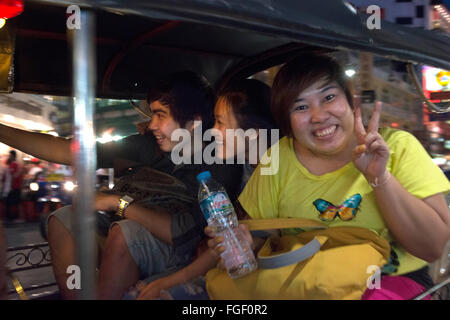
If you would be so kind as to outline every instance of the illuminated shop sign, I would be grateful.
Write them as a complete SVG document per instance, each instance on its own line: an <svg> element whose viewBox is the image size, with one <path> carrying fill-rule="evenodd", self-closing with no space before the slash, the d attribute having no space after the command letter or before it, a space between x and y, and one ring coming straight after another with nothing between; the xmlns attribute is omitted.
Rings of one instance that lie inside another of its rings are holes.
<svg viewBox="0 0 450 320"><path fill-rule="evenodd" d="M423 85L425 93L429 96L430 92L450 91L450 71L445 70L427 66L423 66Z"/></svg>

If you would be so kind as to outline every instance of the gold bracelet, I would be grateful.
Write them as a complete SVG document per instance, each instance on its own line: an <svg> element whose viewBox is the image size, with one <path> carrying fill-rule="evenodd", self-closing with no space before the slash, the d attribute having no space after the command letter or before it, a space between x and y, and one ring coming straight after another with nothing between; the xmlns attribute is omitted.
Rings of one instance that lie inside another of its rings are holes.
<svg viewBox="0 0 450 320"><path fill-rule="evenodd" d="M372 188L377 188L386 184L389 180L391 176L390 172L386 170L383 177L381 182L380 183L378 177L375 178L374 182L370 182L369 180L369 184L370 184Z"/></svg>

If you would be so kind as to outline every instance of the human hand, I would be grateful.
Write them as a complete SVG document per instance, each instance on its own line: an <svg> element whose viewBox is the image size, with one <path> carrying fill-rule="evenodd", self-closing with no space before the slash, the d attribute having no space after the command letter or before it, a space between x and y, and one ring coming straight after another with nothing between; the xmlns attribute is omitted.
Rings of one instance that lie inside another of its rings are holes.
<svg viewBox="0 0 450 320"><path fill-rule="evenodd" d="M160 278L150 283L143 288L140 292L137 298L137 300L152 300L162 298L167 299L166 295L165 294L166 290L170 289L170 285L168 280L167 277L163 277L165 278Z"/></svg>
<svg viewBox="0 0 450 320"><path fill-rule="evenodd" d="M216 236L215 232L209 227L205 227L205 234L210 238L207 243L209 249L217 259L220 259L217 268L223 271L225 268L223 259L221 259L221 254L227 249L223 244L223 240L224 240L222 236ZM249 243L252 250L256 248L252 237L249 231L248 226L244 224L239 224L237 231L243 234L245 240Z"/></svg>
<svg viewBox="0 0 450 320"><path fill-rule="evenodd" d="M95 196L95 204L94 206L96 211L115 211L117 208L118 201L120 200L120 195L116 195L103 193L101 192L97 192Z"/></svg>
<svg viewBox="0 0 450 320"><path fill-rule="evenodd" d="M219 236L216 236L215 232L214 231L212 227L206 226L204 230L205 235L210 238L207 242L208 249L216 259L220 260L219 261L216 267L222 270L224 269L223 259L222 261L221 257L221 253L225 251L225 247L219 245L223 242L223 237Z"/></svg>
<svg viewBox="0 0 450 320"><path fill-rule="evenodd" d="M379 100L375 105L375 109L370 120L367 130L364 127L362 120L360 106L355 106L354 132L357 140L357 144L352 153L352 160L355 166L366 178L370 182L378 181L378 179L382 179L386 174L386 167L390 153L389 147L378 132L382 104Z"/></svg>

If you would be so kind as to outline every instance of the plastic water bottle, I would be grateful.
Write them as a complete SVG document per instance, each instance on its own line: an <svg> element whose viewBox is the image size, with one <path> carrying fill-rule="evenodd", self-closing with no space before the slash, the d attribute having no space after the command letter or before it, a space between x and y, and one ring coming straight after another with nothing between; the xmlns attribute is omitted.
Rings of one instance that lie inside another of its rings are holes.
<svg viewBox="0 0 450 320"><path fill-rule="evenodd" d="M221 255L228 273L233 278L237 278L245 275L251 272L257 268L257 263L252 250L241 229L237 228L238 223L236 214L229 198L224 188L219 183L212 179L209 170L198 174L197 179L200 183L198 195L198 200L202 211L208 223L216 235L223 237L223 244L226 249Z"/></svg>

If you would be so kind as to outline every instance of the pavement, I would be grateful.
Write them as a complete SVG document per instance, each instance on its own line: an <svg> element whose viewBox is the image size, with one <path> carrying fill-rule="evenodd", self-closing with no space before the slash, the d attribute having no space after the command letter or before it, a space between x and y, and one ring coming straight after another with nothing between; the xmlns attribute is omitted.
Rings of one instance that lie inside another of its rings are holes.
<svg viewBox="0 0 450 320"><path fill-rule="evenodd" d="M44 243L47 241L42 236L40 230L40 224L36 222L12 223L4 222L4 230L8 248L15 247L20 247ZM29 267L33 264L39 264L48 263L50 256L48 247L41 247L34 249L22 249L15 251L8 251L7 256L7 265L9 269L13 269L21 267ZM29 270L13 272L20 282L23 288L29 288L46 283L55 283L55 280L51 266L37 268L33 268ZM30 299L43 298L48 297L57 291L57 286L55 284L49 287L27 290L26 293ZM18 293L8 294L8 299L15 300L19 299ZM14 288L11 281L8 281L8 291ZM28 256L28 262L24 261L26 256Z"/></svg>

